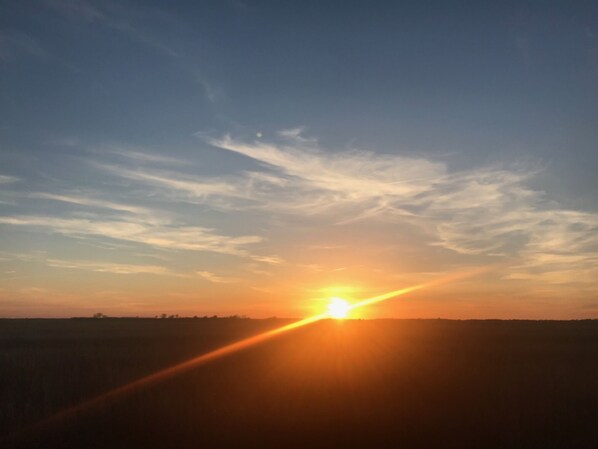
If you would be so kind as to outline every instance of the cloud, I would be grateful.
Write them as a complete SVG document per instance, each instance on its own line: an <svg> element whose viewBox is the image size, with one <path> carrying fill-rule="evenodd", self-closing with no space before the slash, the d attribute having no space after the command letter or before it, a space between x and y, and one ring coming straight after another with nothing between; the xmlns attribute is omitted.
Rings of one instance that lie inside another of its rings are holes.
<svg viewBox="0 0 598 449"><path fill-rule="evenodd" d="M48 199L51 200L68 203L111 210L127 212L134 215L143 215L147 217L151 217L152 213L149 209L141 207L98 199L79 196L47 193L40 193L36 192L29 195L32 198Z"/></svg>
<svg viewBox="0 0 598 449"><path fill-rule="evenodd" d="M310 144L312 145L317 144L317 139L305 137L305 131L304 127L295 127L297 128L292 128L280 130L276 134L282 138L294 142L295 144L299 143L306 144Z"/></svg>
<svg viewBox="0 0 598 449"><path fill-rule="evenodd" d="M286 247L271 240L274 230L279 238L292 239L307 229L339 229L343 226L359 228L360 233L378 232L379 227L363 227L363 223L383 224L384 234L374 236L392 249L399 234L421 248L422 254L441 247L444 263L494 263L498 260L508 260L511 266L503 271L502 278L514 282L525 281L557 286L570 285L588 289L598 276L598 213L570 210L530 187L530 182L540 170L536 167L514 166L490 166L458 171L450 170L446 163L429 159L359 150L331 152L321 147L317 140L305 137L301 128L280 131L271 141L203 137L212 145L224 151L237 153L253 160L255 166L250 170L234 170L220 177L184 174L167 160L145 156L141 149L130 156L140 162L135 169L97 163L92 165L104 173L147 186L144 204L155 198L165 198L175 203L203 204L218 209L233 220L250 222L258 217L262 225L256 235L228 236L209 228L178 220L168 214L145 207L78 194L34 193L31 197L65 202L89 209L84 216L73 214L65 216L19 215L0 217L0 224L25 226L76 237L102 237L172 250L206 251L237 256L259 264L280 265L284 260L275 254ZM272 254L256 254L252 248L258 243ZM112 216L94 209L111 210Z"/></svg>
<svg viewBox="0 0 598 449"><path fill-rule="evenodd" d="M277 132L278 135L283 137L295 139L301 138L302 134L304 131L303 127L295 127L297 128L292 128L281 130Z"/></svg>
<svg viewBox="0 0 598 449"><path fill-rule="evenodd" d="M439 247L469 257L509 258L516 261L504 276L508 279L536 279L543 282L561 284L569 278L573 283L591 278L595 273L598 254L598 213L571 211L549 200L544 194L529 187L529 181L540 171L536 168L491 166L451 172L445 163L418 157L410 157L362 151L329 152L320 148L317 140L303 137L301 128L280 131L282 141L276 142L234 140L230 136L206 139L215 147L251 158L261 165L261 169L221 178L190 177L172 172L153 172L142 169L130 170L114 167L103 167L116 175L179 193L178 200L204 203L217 207L224 207L239 214L250 209L262 210L270 216L312 217L321 226L346 225L360 221L375 221L410 226L424 236L423 244ZM275 264L280 262L274 257L253 256L254 260Z"/></svg>
<svg viewBox="0 0 598 449"><path fill-rule="evenodd" d="M147 32L141 27L135 24L140 18L147 19L148 11L156 18L172 21L172 18L150 9L139 10L127 5L116 2L102 1L99 5L83 0L44 0L45 5L55 11L73 21L89 22L95 22L117 31L121 32L137 42L148 46L170 57L177 57L178 53L154 34Z"/></svg>
<svg viewBox="0 0 598 449"><path fill-rule="evenodd" d="M444 163L417 158L358 151L335 153L325 152L318 148L315 140L302 138L300 129L282 131L283 143L250 142L238 141L227 137L208 140L214 146L246 156L277 172L286 180L276 183L285 202L262 197L274 213L278 210L287 213L345 215L346 219L336 220L336 224L373 219L395 223L407 223L425 232L432 244L464 255L517 258L521 262L511 269L508 278L525 276L551 283L576 282L597 278L598 242L598 213L568 210L546 198L544 194L527 186L538 169L487 167L451 173Z"/></svg>
<svg viewBox="0 0 598 449"><path fill-rule="evenodd" d="M553 284L577 284L594 285L594 291L598 293L598 286L595 286L598 275L598 219L596 214L565 210L557 211L552 210L537 214L533 217L535 221L527 243L520 252L521 260L520 264L512 268L506 277L510 279L524 279Z"/></svg>
<svg viewBox="0 0 598 449"><path fill-rule="evenodd" d="M312 146L312 140L298 137L293 134L294 137L290 143L278 145L261 142L245 143L234 140L227 136L221 139L211 139L209 142L216 147L241 154L271 166L290 176L295 177L323 190L330 190L345 194L353 200L386 195L408 195L421 191L427 184L419 181L433 179L444 175L446 171L444 164L432 162L422 158L411 158L360 151L337 153L326 153Z"/></svg>
<svg viewBox="0 0 598 449"><path fill-rule="evenodd" d="M245 246L262 241L262 237L254 236L239 236L235 237L225 236L214 233L212 229L193 226L145 224L140 222L132 221L103 220L99 218L93 219L67 218L59 218L48 216L17 216L7 217L0 217L0 223L15 226L23 226L46 229L51 232L66 235L83 237L90 236L100 237L139 243L162 249L177 250L204 251L246 257L251 255Z"/></svg>
<svg viewBox="0 0 598 449"><path fill-rule="evenodd" d="M153 153L146 152L140 149L136 149L124 148L120 146L108 146L97 150L97 152L104 153L110 153L129 159L141 162L144 162L180 165L184 164L185 162L175 158Z"/></svg>
<svg viewBox="0 0 598 449"><path fill-rule="evenodd" d="M46 252L33 251L21 253L0 252L0 261L12 261L33 262L42 263L48 266L56 268L74 269L117 274L144 274L163 275L181 277L190 277L188 275L177 273L163 266L142 264L131 264L112 262L101 262L89 260L69 260L58 258L50 258ZM16 274L17 270L5 271L5 274ZM17 277L29 277L32 275L25 275Z"/></svg>
<svg viewBox="0 0 598 449"><path fill-rule="evenodd" d="M5 175L0 175L0 184L7 184L16 182L20 180L19 178L13 176Z"/></svg>
<svg viewBox="0 0 598 449"><path fill-rule="evenodd" d="M529 231L543 213L540 208L542 201L541 194L528 189L525 184L533 174L529 172L518 172L493 168L485 168L450 175L419 198L419 214L434 223L439 245L463 254L478 254L499 251L519 233L523 239Z"/></svg>
<svg viewBox="0 0 598 449"><path fill-rule="evenodd" d="M156 275L181 276L181 275L173 272L162 266L148 265L121 264L119 263L102 263L93 261L79 260L74 261L59 259L46 259L45 263L49 266L57 268L76 269L105 273L124 274L149 274Z"/></svg>
<svg viewBox="0 0 598 449"><path fill-rule="evenodd" d="M262 258L265 263L273 263L268 257L254 254L247 247L264 240L260 236L251 235L229 236L219 234L210 228L180 223L174 220L166 213L139 206L76 195L70 195L50 193L30 193L29 197L63 202L91 208L83 217L74 212L71 216L24 215L0 216L0 224L32 228L48 232L81 238L105 238L147 245L158 249L200 251L231 255L258 260ZM111 215L101 211L96 211L97 208L111 211Z"/></svg>
<svg viewBox="0 0 598 449"><path fill-rule="evenodd" d="M316 147L314 139L307 139L300 136L300 130L283 131L286 140L278 145L261 141L247 143L234 140L227 136L220 139L209 139L209 143L219 148L241 154L257 161L285 176L287 188L280 192L280 201L268 198L270 206L300 213L320 213L332 210L338 213L344 205L361 205L360 213L367 212L368 216L375 215L382 211L391 209L396 213L411 214L397 203L393 205L389 202L400 199L403 204L428 190L431 182L436 182L446 175L446 168L443 164L420 158L412 158L361 151L330 153L322 151ZM263 189L253 191L257 195L268 192ZM281 186L284 181L278 181L275 186Z"/></svg>
<svg viewBox="0 0 598 449"><path fill-rule="evenodd" d="M196 45L189 45L188 34L195 30L177 15L160 8L144 5L135 5L131 2L71 0L43 0L42 4L50 11L64 18L76 26L86 27L91 24L103 27L108 31L119 33L128 38L131 42L153 50L158 54L177 64L187 75L189 79L196 83L203 93L207 101L214 104L225 97L223 89L207 74L207 68L211 65L204 62L204 51L200 55L196 51L189 53ZM31 36L19 34L5 36L0 33L0 60L9 61L18 53L28 54L41 59L49 59L52 57L39 42ZM67 67L74 69L72 64L66 63Z"/></svg>
<svg viewBox="0 0 598 449"><path fill-rule="evenodd" d="M113 174L123 178L142 182L145 184L151 185L162 190L167 189L174 192L184 193L188 199L204 199L208 197L228 197L247 198L240 188L232 182L215 178L204 178L200 181L195 178L190 178L179 173L172 173L161 171L152 171L141 169L134 170L118 167L113 165L96 163L95 166Z"/></svg>
<svg viewBox="0 0 598 449"><path fill-rule="evenodd" d="M281 257L277 256L266 256L252 255L251 258L252 259L258 262L260 262L274 265L278 265L284 263L284 261Z"/></svg>
<svg viewBox="0 0 598 449"><path fill-rule="evenodd" d="M208 271L199 271L198 270L197 275L206 280L213 283L222 283L224 284L229 283L233 283L238 282L238 279L220 276Z"/></svg>
<svg viewBox="0 0 598 449"><path fill-rule="evenodd" d="M217 103L224 95L221 89L217 87L214 83L209 80L201 70L195 68L195 80L201 87L205 95L209 101L213 104Z"/></svg>

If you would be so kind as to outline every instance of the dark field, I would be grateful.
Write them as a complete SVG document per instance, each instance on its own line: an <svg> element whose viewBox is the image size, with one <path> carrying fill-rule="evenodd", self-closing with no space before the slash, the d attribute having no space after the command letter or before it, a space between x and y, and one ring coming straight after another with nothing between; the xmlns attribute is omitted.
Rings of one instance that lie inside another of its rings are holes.
<svg viewBox="0 0 598 449"><path fill-rule="evenodd" d="M347 448L598 448L598 322L395 320L319 322L219 360L43 428L27 426L68 406L161 368L225 344L288 323L280 320L209 319L77 319L69 320L0 320L0 436L25 428L17 438L0 439L0 447L79 448Z"/></svg>

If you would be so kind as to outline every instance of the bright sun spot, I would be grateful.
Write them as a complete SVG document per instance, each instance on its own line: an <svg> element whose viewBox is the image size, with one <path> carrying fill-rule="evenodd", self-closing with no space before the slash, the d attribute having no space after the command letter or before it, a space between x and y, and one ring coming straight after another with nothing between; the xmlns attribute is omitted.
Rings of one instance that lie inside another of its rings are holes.
<svg viewBox="0 0 598 449"><path fill-rule="evenodd" d="M342 299L337 297L333 297L328 304L327 309L327 314L331 317L337 319L342 319L346 317L350 309L350 306L348 302Z"/></svg>

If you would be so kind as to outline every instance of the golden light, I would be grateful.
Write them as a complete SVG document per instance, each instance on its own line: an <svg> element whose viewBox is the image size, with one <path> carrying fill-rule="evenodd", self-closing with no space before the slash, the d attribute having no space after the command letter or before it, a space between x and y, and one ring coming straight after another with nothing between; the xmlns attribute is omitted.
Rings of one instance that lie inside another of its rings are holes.
<svg viewBox="0 0 598 449"><path fill-rule="evenodd" d="M335 319L343 319L347 317L348 313L351 308L350 304L346 300L336 297L332 297L330 301L327 306L327 314L331 317Z"/></svg>

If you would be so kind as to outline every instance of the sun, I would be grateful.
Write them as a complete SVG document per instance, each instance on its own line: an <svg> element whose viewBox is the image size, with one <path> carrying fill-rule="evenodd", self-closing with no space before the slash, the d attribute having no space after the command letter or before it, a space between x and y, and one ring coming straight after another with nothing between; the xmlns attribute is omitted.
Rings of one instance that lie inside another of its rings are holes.
<svg viewBox="0 0 598 449"><path fill-rule="evenodd" d="M335 319L342 319L346 318L348 314L351 307L349 303L345 300L337 297L332 297L330 301L327 306L327 314L331 317Z"/></svg>

